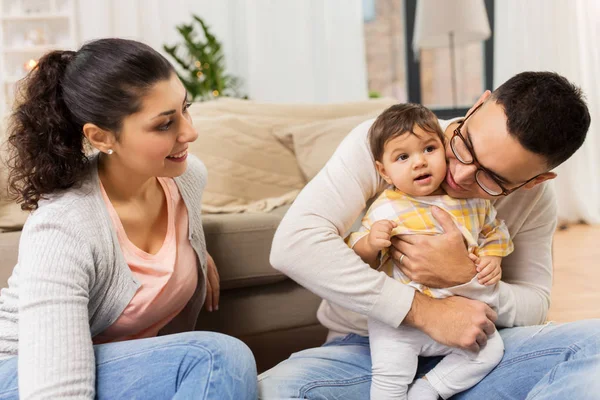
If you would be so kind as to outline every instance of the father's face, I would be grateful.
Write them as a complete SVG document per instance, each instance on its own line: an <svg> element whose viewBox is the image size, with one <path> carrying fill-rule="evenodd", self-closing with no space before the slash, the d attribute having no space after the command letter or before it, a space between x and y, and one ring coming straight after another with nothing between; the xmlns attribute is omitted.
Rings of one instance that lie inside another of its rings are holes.
<svg viewBox="0 0 600 400"><path fill-rule="evenodd" d="M513 136L509 135L507 128L507 120L503 107L491 100L485 102L488 98L491 92L485 92L467 115L473 111L481 102L485 103L464 123L461 132L473 150L474 155L482 166L493 173L495 178L507 189L515 188L535 176L540 175L518 190L527 190L548 179L553 179L556 175L551 172L547 172L547 166L544 158L525 149ZM441 186L450 196L458 198L469 198L474 197L492 199L497 198L486 193L478 184L475 177L477 168L474 164L466 165L461 163L453 153L449 143L457 124L452 124L445 132L447 138L446 153L448 161L447 177Z"/></svg>

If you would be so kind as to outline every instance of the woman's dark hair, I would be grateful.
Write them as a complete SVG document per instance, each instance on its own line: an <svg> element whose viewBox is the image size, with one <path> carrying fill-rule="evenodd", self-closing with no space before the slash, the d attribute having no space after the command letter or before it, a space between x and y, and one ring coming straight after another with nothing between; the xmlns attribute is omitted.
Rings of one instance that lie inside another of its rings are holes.
<svg viewBox="0 0 600 400"><path fill-rule="evenodd" d="M24 210L36 210L39 200L48 194L69 188L79 183L87 172L88 162L84 144L83 125L89 122L117 134L120 130L124 118L140 110L142 99L157 82L170 79L175 70L164 57L147 45L130 40L112 38L97 40L86 44L78 51L52 51L43 56L35 68L20 82L15 109L10 119L8 140L9 190Z"/></svg>
<svg viewBox="0 0 600 400"><path fill-rule="evenodd" d="M497 88L492 94L491 99L503 107L507 118L507 127L509 134L513 135L527 150L545 157L548 168L553 168L565 161L579 149L584 142L591 120L590 114L581 90L559 74L552 72L524 72L516 75Z"/></svg>
<svg viewBox="0 0 600 400"><path fill-rule="evenodd" d="M371 127L368 134L368 138L372 154L376 161L381 161L384 153L385 144L390 140L407 133L415 134L413 130L415 125L417 125L426 132L437 134L443 144L445 141L444 134L438 122L436 115L428 108L419 104L409 103L404 103L391 106L379 115Z"/></svg>

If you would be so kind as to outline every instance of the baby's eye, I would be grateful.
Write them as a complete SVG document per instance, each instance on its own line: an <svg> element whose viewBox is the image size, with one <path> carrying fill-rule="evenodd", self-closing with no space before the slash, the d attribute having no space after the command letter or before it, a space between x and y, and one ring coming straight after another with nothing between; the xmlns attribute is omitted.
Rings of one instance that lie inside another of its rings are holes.
<svg viewBox="0 0 600 400"><path fill-rule="evenodd" d="M427 146L424 151L425 153L429 153L433 152L436 148L435 146Z"/></svg>
<svg viewBox="0 0 600 400"><path fill-rule="evenodd" d="M409 158L408 154L402 154L398 156L397 160L402 161L404 161Z"/></svg>

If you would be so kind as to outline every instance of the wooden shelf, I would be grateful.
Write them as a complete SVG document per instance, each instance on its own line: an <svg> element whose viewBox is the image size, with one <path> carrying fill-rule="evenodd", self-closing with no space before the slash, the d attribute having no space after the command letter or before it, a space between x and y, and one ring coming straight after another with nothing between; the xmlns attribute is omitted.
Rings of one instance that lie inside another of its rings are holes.
<svg viewBox="0 0 600 400"><path fill-rule="evenodd" d="M51 45L45 45L22 47L5 47L0 49L3 53L24 54L33 53L46 52L51 50L65 48L70 46L68 45L53 44Z"/></svg>
<svg viewBox="0 0 600 400"><path fill-rule="evenodd" d="M72 16L70 14L62 13L40 13L38 14L33 14L27 15L29 14L17 15L9 15L0 17L0 20L4 22L11 22L32 21L36 21L54 19L68 19Z"/></svg>
<svg viewBox="0 0 600 400"><path fill-rule="evenodd" d="M24 67L31 59L36 60L51 50L74 50L78 47L77 34L77 23L76 0L36 0L34 8L28 6L24 0L0 0L0 117L10 109L14 99L15 83L26 76ZM43 42L43 44L32 45L36 42Z"/></svg>

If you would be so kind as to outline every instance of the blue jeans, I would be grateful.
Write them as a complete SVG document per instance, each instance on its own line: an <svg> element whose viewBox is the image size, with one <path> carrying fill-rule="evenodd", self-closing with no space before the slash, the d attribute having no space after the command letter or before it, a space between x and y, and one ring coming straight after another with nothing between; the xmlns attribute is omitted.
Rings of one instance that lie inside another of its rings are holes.
<svg viewBox="0 0 600 400"><path fill-rule="evenodd" d="M96 362L96 399L107 399L256 399L257 393L256 366L252 353L244 343L232 337L212 332L188 332L179 334L113 343L94 346ZM18 399L17 356L0 361L0 399Z"/></svg>
<svg viewBox="0 0 600 400"><path fill-rule="evenodd" d="M499 365L475 386L451 398L461 400L532 399L575 399L579 400L600 398L600 320L588 320L571 323L505 329L499 330L505 345L505 354ZM259 376L259 399L326 399L363 400L369 398L371 379L371 362L368 338L351 334L343 338L335 339L318 348L309 349L294 354L288 359ZM422 376L438 362L442 357L420 358L417 376Z"/></svg>

